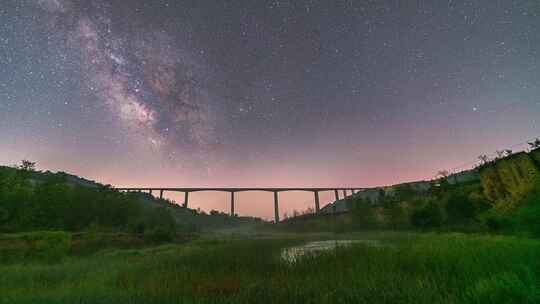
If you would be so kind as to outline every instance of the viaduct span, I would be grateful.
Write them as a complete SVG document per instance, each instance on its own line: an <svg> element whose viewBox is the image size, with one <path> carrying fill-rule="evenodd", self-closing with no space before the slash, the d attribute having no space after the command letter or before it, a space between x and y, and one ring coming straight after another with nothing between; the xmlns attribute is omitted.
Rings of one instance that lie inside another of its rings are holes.
<svg viewBox="0 0 540 304"><path fill-rule="evenodd" d="M279 192L296 191L312 192L314 194L315 212L320 213L320 207L319 192L333 191L335 195L335 199L340 200L339 191L343 192L343 198L347 197L349 190L352 195L359 191L365 190L362 188L345 188L341 187L319 188L314 187L302 188L256 188L213 188L209 187L197 188L146 188L134 187L132 188L116 188L116 190L127 192L148 192L151 196L155 192L159 192L159 198L162 199L165 191L172 192L184 192L184 199L183 206L187 208L189 199L189 193L193 192L212 191L226 192L230 193L230 214L234 216L235 202L235 193L238 192L257 191L270 192L274 193L274 199L275 223L279 222Z"/></svg>

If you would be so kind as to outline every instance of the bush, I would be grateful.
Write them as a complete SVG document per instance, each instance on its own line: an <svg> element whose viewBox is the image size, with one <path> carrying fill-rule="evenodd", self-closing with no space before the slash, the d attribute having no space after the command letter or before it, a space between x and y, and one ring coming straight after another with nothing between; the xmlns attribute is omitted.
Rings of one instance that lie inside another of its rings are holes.
<svg viewBox="0 0 540 304"><path fill-rule="evenodd" d="M443 221L443 216L441 208L434 202L430 202L426 205L418 208L413 211L411 215L411 222L414 226L422 229L429 228L440 227Z"/></svg>
<svg viewBox="0 0 540 304"><path fill-rule="evenodd" d="M533 193L524 201L523 206L515 210L510 215L513 221L516 230L524 231L529 233L535 237L540 238L540 193Z"/></svg>
<svg viewBox="0 0 540 304"><path fill-rule="evenodd" d="M8 221L9 215L7 209L0 207L0 225L1 225Z"/></svg>
<svg viewBox="0 0 540 304"><path fill-rule="evenodd" d="M351 200L353 220L353 226L356 228L372 228L377 226L377 221L374 208L367 202L359 198Z"/></svg>
<svg viewBox="0 0 540 304"><path fill-rule="evenodd" d="M178 231L186 233L193 233L200 232L200 229L196 224L192 223L187 223L183 224L177 224L176 227Z"/></svg>
<svg viewBox="0 0 540 304"><path fill-rule="evenodd" d="M144 224L144 231L151 229L155 227L164 227L170 230L174 230L176 224L174 219L168 209L161 207L156 208L150 208L145 211L144 219L143 217L142 221Z"/></svg>
<svg viewBox="0 0 540 304"><path fill-rule="evenodd" d="M488 212L484 218L486 226L488 227L490 231L496 232L513 233L524 233L534 237L540 238L540 194L537 192L532 192L525 199L520 202L520 207L508 212L502 212L496 209L493 209Z"/></svg>
<svg viewBox="0 0 540 304"><path fill-rule="evenodd" d="M130 223L129 226L128 230L133 233L140 234L144 234L146 229L146 225L143 219L137 219Z"/></svg>
<svg viewBox="0 0 540 304"><path fill-rule="evenodd" d="M398 185L394 186L394 190L395 192L393 200L396 201L404 201L412 199L420 194L420 192L416 190L409 184L400 184L402 185Z"/></svg>
<svg viewBox="0 0 540 304"><path fill-rule="evenodd" d="M445 207L448 218L451 222L462 222L470 220L474 218L476 212L474 203L470 200L467 194L463 193L456 193L458 194L451 195L448 199Z"/></svg>
<svg viewBox="0 0 540 304"><path fill-rule="evenodd" d="M168 242L173 240L175 235L175 231L173 229L163 226L158 226L146 231L145 234L145 239L149 240L150 241L159 243L164 242Z"/></svg>
<svg viewBox="0 0 540 304"><path fill-rule="evenodd" d="M506 217L498 215L490 215L485 218L485 223L488 229L493 232L500 232L503 230L508 230L512 225L510 219Z"/></svg>
<svg viewBox="0 0 540 304"><path fill-rule="evenodd" d="M388 226L393 229L406 227L409 223L409 219L405 210L399 203L395 203L389 202L384 205L384 213Z"/></svg>
<svg viewBox="0 0 540 304"><path fill-rule="evenodd" d="M71 247L71 242L72 238L70 233L57 231L59 232L34 232L23 235L23 239L29 242L30 248L29 255L39 257L51 262L57 262L67 255Z"/></svg>
<svg viewBox="0 0 540 304"><path fill-rule="evenodd" d="M348 225L343 221L337 221L332 225L332 229L331 229L334 233L339 234L345 233L349 231L350 230Z"/></svg>

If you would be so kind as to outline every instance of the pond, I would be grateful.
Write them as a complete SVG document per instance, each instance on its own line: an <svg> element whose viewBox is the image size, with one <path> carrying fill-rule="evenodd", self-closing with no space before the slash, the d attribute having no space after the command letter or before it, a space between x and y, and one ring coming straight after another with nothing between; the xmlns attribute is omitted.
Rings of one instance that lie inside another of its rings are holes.
<svg viewBox="0 0 540 304"><path fill-rule="evenodd" d="M379 247L383 246L380 241L374 240L326 240L324 241L315 241L307 243L303 245L299 246L284 248L281 253L281 259L287 262L292 263L296 262L296 260L305 255L312 255L320 253L326 251L332 250L338 247L348 247L354 244L364 244L368 246L375 247Z"/></svg>

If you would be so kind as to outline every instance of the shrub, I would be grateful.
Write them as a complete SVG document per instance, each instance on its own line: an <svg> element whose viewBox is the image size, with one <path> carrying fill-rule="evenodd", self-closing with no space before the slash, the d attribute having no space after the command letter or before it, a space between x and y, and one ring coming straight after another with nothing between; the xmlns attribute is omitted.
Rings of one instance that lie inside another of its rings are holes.
<svg viewBox="0 0 540 304"><path fill-rule="evenodd" d="M153 242L168 242L173 240L175 235L175 231L173 229L163 226L158 226L153 228L146 231L145 234L145 239L146 239Z"/></svg>
<svg viewBox="0 0 540 304"><path fill-rule="evenodd" d="M349 225L342 220L341 220L333 223L332 227L332 231L335 233L339 234L344 233L350 231L350 229Z"/></svg>
<svg viewBox="0 0 540 304"><path fill-rule="evenodd" d="M476 212L475 207L473 203L469 198L467 194L463 193L457 193L449 197L446 203L445 209L449 220L453 222L463 222L474 218Z"/></svg>
<svg viewBox="0 0 540 304"><path fill-rule="evenodd" d="M390 228L399 228L406 227L409 223L409 219L407 213L403 207L399 203L395 203L389 202L390 203L385 203L383 207L384 213L385 218L387 223Z"/></svg>
<svg viewBox="0 0 540 304"><path fill-rule="evenodd" d="M377 221L375 211L373 207L365 201L359 198L351 200L353 219L353 224L355 228L371 228L377 226Z"/></svg>
<svg viewBox="0 0 540 304"><path fill-rule="evenodd" d="M176 224L174 219L168 209L160 207L155 208L150 208L147 210L145 212L144 218L142 219L144 224L144 231L151 229L155 227L164 227L168 229L173 230Z"/></svg>
<svg viewBox="0 0 540 304"><path fill-rule="evenodd" d="M424 229L427 228L431 228L438 227L442 224L443 220L443 216L441 208L434 202L430 202L426 205L418 208L413 211L411 215L411 223L416 227Z"/></svg>
<svg viewBox="0 0 540 304"><path fill-rule="evenodd" d="M129 226L128 230L133 233L140 234L146 233L145 232L146 228L146 225L143 219L137 219L135 220L129 224Z"/></svg>
<svg viewBox="0 0 540 304"><path fill-rule="evenodd" d="M398 185L394 186L394 200L397 201L402 201L409 200L419 195L420 193L413 188L410 184L400 184L402 185Z"/></svg>
<svg viewBox="0 0 540 304"><path fill-rule="evenodd" d="M507 230L511 225L509 218L503 216L497 215L490 215L485 218L485 223L489 230L493 232L499 232L503 230Z"/></svg>
<svg viewBox="0 0 540 304"><path fill-rule="evenodd" d="M71 242L72 238L70 233L57 231L59 232L34 232L23 235L23 239L30 243L30 250L29 254L46 260L51 262L55 262L59 261L66 256L71 247Z"/></svg>
<svg viewBox="0 0 540 304"><path fill-rule="evenodd" d="M8 221L9 215L7 209L0 207L0 225L1 225Z"/></svg>
<svg viewBox="0 0 540 304"><path fill-rule="evenodd" d="M519 233L525 233L531 236L540 238L540 193L537 191L530 193L526 198L519 202L520 207L512 210L506 211L498 209L492 209L485 214L484 220L487 227L494 232ZM536 187L540 190L540 185Z"/></svg>
<svg viewBox="0 0 540 304"><path fill-rule="evenodd" d="M186 233L193 233L200 232L200 229L196 224L192 223L186 223L182 224L177 224L176 226L178 231Z"/></svg>
<svg viewBox="0 0 540 304"><path fill-rule="evenodd" d="M531 194L528 198L523 201L523 206L517 209L510 215L512 218L516 229L528 232L534 236L540 238L540 194L537 192Z"/></svg>

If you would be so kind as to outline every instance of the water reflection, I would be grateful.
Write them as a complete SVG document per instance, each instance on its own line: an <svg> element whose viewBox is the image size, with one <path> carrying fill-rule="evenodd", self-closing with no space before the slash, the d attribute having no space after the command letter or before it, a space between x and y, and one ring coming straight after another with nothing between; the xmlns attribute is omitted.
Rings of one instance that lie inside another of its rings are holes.
<svg viewBox="0 0 540 304"><path fill-rule="evenodd" d="M281 257L285 262L294 263L301 257L305 255L312 255L317 254L324 251L332 250L338 247L347 247L353 244L363 244L374 247L381 247L382 245L379 241L375 240L327 240L323 241L318 241L310 242L300 246L290 247L282 249Z"/></svg>

